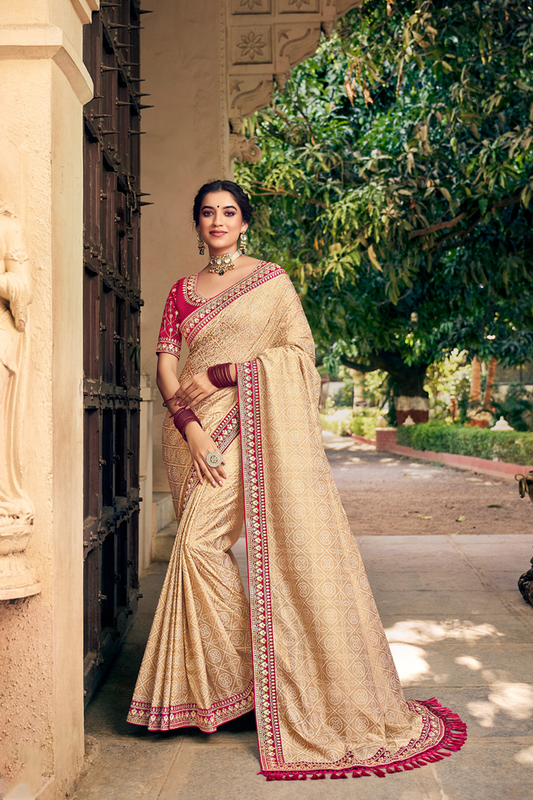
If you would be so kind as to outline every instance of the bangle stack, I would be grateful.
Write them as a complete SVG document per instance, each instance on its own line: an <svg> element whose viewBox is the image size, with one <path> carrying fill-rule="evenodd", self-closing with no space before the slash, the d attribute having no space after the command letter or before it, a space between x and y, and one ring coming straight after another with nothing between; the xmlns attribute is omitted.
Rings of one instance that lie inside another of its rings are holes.
<svg viewBox="0 0 533 800"><path fill-rule="evenodd" d="M191 409L184 408L177 410L173 416L173 421L175 426L186 442L188 441L185 432L185 428L188 423L192 421L197 422L200 426L202 428L201 422L196 415Z"/></svg>
<svg viewBox="0 0 533 800"><path fill-rule="evenodd" d="M236 381L232 379L230 370L231 366L231 363L226 363L220 364L207 368L207 374L210 381L217 389L226 388L236 386Z"/></svg>

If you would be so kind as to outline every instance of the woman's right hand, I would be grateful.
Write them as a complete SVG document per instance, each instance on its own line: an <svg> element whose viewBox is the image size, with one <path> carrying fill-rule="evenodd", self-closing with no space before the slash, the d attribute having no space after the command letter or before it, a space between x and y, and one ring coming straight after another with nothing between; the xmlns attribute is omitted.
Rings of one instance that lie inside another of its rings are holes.
<svg viewBox="0 0 533 800"><path fill-rule="evenodd" d="M207 453L215 451L220 452L218 447L212 439L200 426L197 422L192 421L186 425L185 430L188 444L197 476L202 485L204 481L204 476L214 487L223 485L223 481L227 476L224 467L224 462L217 468L209 467L206 461Z"/></svg>

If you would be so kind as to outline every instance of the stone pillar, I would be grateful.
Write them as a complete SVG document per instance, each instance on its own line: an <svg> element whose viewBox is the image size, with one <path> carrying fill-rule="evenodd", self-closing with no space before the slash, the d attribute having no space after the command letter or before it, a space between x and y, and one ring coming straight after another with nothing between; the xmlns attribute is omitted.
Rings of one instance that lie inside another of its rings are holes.
<svg viewBox="0 0 533 800"><path fill-rule="evenodd" d="M33 531L25 546L25 556L38 587L30 596L0 600L0 776L0 795L58 800L71 790L83 760L83 416L82 379L83 373L82 238L83 224L82 191L83 169L82 105L91 98L92 84L82 61L82 31L97 0L51 0L47 2L0 0L0 109L2 146L0 150L0 203L24 234L33 294L27 320L24 356L18 372L27 385L25 408L22 394L16 394L23 421L10 429L19 469L21 491L31 504ZM16 324L15 299L11 295L9 312Z"/></svg>

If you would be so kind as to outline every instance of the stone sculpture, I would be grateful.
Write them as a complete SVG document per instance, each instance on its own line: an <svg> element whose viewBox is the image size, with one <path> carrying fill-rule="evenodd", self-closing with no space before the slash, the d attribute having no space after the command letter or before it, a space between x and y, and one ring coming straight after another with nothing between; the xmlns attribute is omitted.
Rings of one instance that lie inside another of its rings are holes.
<svg viewBox="0 0 533 800"><path fill-rule="evenodd" d="M25 551L33 529L34 511L32 503L21 487L20 446L20 431L23 411L27 346L28 307L32 298L31 277L21 224L15 215L4 207L0 207L0 600L26 597L38 593L40 589L27 558Z"/></svg>

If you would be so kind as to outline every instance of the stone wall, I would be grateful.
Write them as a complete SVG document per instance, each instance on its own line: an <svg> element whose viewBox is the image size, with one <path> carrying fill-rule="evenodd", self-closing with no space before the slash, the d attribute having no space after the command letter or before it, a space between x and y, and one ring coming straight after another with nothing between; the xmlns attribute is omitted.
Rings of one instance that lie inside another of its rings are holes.
<svg viewBox="0 0 533 800"><path fill-rule="evenodd" d="M27 388L20 430L14 430L21 467L21 484L34 509L34 531L25 551L41 590L22 599L0 600L0 635L2 642L0 670L0 755L1 793L21 783L42 800L62 799L71 787L83 761L83 569L82 290L82 105L91 97L92 85L81 59L82 25L89 21L92 6L82 0L0 0L0 113L2 121L1 138L9 144L0 148L0 200L18 218L24 232L34 288L27 327L26 351L22 371ZM23 403L23 395L17 390L17 404Z"/></svg>

